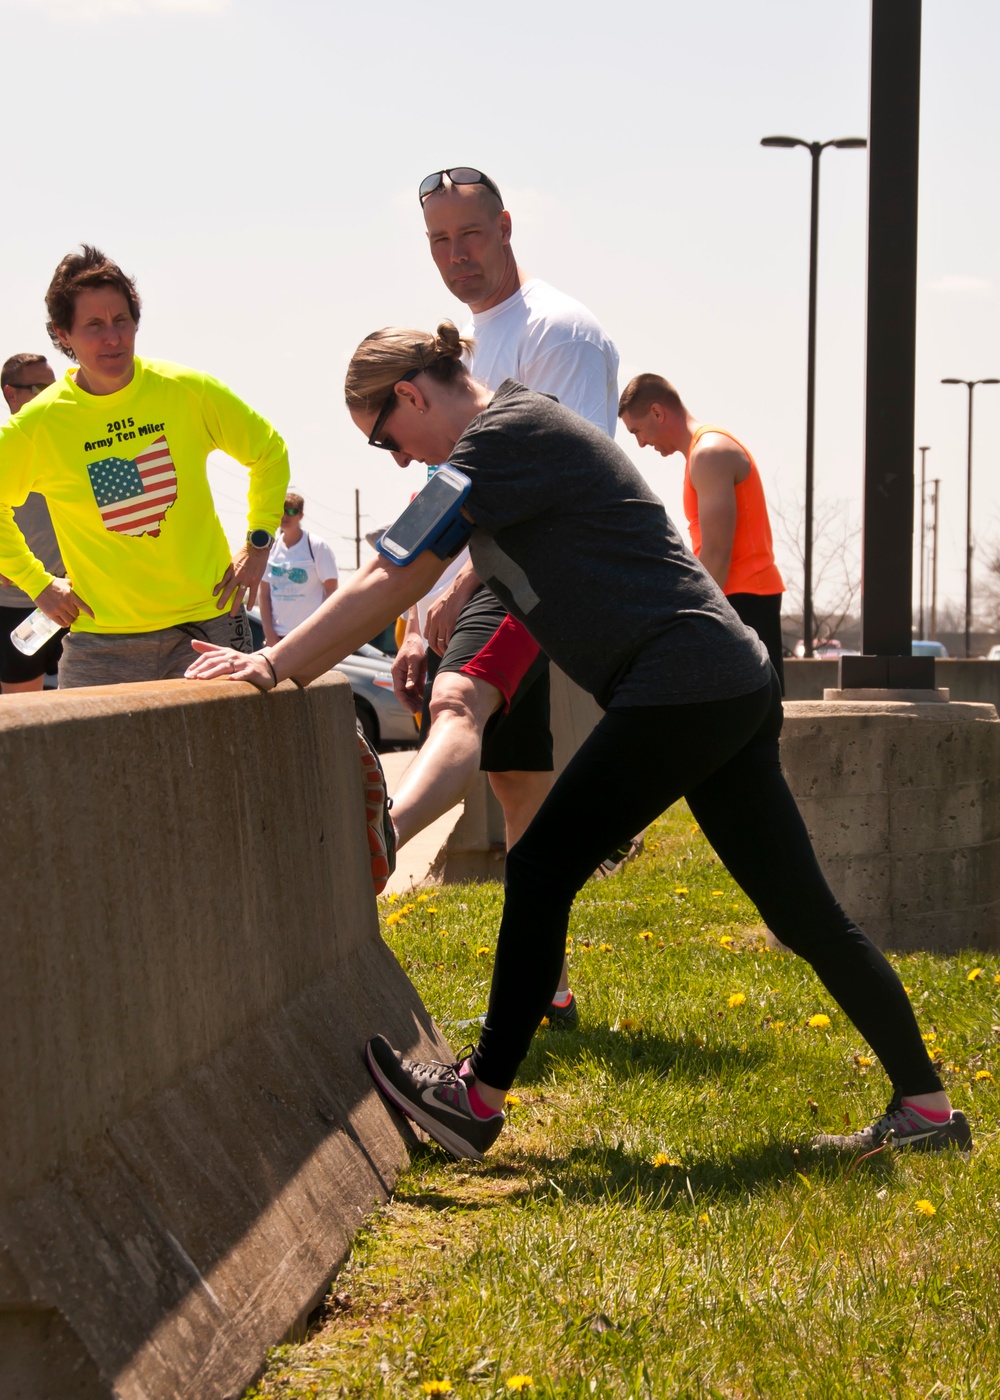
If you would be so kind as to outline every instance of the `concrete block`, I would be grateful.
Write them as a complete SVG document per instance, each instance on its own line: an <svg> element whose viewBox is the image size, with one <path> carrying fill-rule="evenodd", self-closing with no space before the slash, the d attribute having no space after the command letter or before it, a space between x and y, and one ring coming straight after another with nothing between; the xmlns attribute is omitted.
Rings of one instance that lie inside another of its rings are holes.
<svg viewBox="0 0 1000 1400"><path fill-rule="evenodd" d="M846 909L881 947L951 951L967 946L1000 948L1000 723L993 705L975 703L837 702L786 703L781 753L787 780L799 803L826 878Z"/></svg>
<svg viewBox="0 0 1000 1400"><path fill-rule="evenodd" d="M889 795L885 792L850 792L822 797L811 795L796 798L814 846L823 850L825 860L858 856L873 856L887 853L889 849Z"/></svg>
<svg viewBox="0 0 1000 1400"><path fill-rule="evenodd" d="M25 1399L213 1400L240 1395L273 1345L316 1303L372 1203L386 1198L407 1153L403 1137L363 1067L362 1042L379 1029L411 1053L447 1058L449 1051L377 930L349 685L335 676L301 692L289 685L266 697L241 685L173 682L10 698L0 709L0 765L17 800L0 810L6 905L0 936L8 992L0 1080L0 1397Z"/></svg>

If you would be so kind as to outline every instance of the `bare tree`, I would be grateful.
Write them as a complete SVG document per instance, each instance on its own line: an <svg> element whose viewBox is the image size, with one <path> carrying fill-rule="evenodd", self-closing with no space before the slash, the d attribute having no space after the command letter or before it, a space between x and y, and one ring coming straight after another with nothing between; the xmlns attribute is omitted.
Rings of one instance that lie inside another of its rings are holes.
<svg viewBox="0 0 1000 1400"><path fill-rule="evenodd" d="M861 572L860 561L861 529L848 501L841 500L814 501L813 524L813 606L815 639L836 638L848 620L855 615L859 604ZM795 495L786 498L776 497L771 509L776 558L783 575L787 591L784 612L801 620L803 612L804 545L804 503Z"/></svg>
<svg viewBox="0 0 1000 1400"><path fill-rule="evenodd" d="M985 576L977 601L981 624L989 630L1000 630L1000 539L995 538L985 547L982 566Z"/></svg>

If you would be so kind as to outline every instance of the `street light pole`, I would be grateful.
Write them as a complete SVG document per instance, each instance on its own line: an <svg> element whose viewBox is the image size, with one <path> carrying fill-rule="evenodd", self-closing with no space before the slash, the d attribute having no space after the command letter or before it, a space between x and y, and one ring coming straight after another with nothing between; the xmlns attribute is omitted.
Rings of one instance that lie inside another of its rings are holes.
<svg viewBox="0 0 1000 1400"><path fill-rule="evenodd" d="M926 636L924 628L925 619L924 610L925 589L924 582L925 529L926 463L926 454L930 450L929 446L920 446L918 449L921 455L920 495L919 566L919 611L918 636L921 640Z"/></svg>
<svg viewBox="0 0 1000 1400"><path fill-rule="evenodd" d="M969 658L971 654L972 578L972 561L973 555L972 532L972 473L973 391L978 384L995 385L1000 383L1000 379L987 378L970 381L958 378L943 378L941 384L964 384L968 389L967 481L966 563L965 636L965 657Z"/></svg>
<svg viewBox="0 0 1000 1400"><path fill-rule="evenodd" d="M932 500L933 510L932 532L933 542L931 582L930 636L932 640L937 640L937 582L939 501L940 479L935 479L930 483L933 489L933 496Z"/></svg>
<svg viewBox="0 0 1000 1400"><path fill-rule="evenodd" d="M822 153L826 148L854 149L867 147L865 138L842 138L821 142L786 136L770 136L761 139L761 146L787 148L802 146L811 153L810 260L808 314L806 459L805 492L805 536L803 548L804 579L803 584L803 636L805 657L813 657L813 551L815 389L819 191L819 164Z"/></svg>

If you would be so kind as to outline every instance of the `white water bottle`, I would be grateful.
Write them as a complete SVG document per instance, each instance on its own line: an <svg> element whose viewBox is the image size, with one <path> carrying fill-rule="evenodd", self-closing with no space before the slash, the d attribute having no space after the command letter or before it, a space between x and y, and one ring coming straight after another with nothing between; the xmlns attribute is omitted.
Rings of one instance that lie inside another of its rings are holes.
<svg viewBox="0 0 1000 1400"><path fill-rule="evenodd" d="M61 626L40 609L36 609L10 633L12 644L24 655L33 655L60 630Z"/></svg>

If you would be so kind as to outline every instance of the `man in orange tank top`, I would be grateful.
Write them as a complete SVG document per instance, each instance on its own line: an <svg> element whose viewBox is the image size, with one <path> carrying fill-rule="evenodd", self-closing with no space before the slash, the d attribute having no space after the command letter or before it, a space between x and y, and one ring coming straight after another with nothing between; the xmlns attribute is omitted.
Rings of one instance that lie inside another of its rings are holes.
<svg viewBox="0 0 1000 1400"><path fill-rule="evenodd" d="M771 530L760 475L751 453L726 430L695 420L669 381L650 372L633 377L620 397L619 416L640 447L651 446L664 457L680 452L686 457L683 502L694 554L716 581L739 616L763 641L784 690L780 612L783 581L774 559Z"/></svg>

